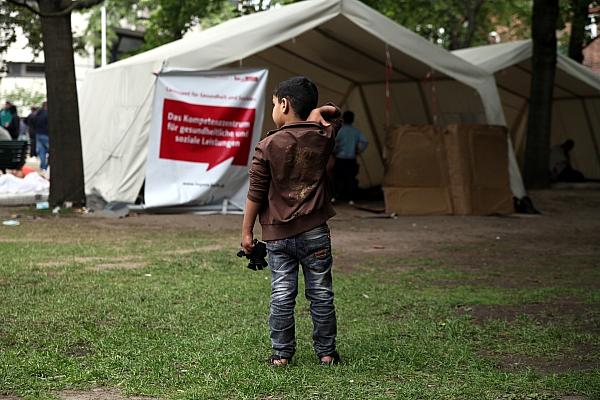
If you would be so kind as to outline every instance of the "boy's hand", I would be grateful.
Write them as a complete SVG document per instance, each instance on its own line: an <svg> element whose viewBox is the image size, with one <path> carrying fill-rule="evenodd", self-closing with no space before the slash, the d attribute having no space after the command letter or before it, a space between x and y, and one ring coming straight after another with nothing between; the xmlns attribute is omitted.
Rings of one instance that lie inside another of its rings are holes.
<svg viewBox="0 0 600 400"><path fill-rule="evenodd" d="M241 246L244 251L247 255L251 254L254 246L253 239L253 231L254 223L258 214L260 208L260 204L253 201L247 198L242 229L242 239Z"/></svg>
<svg viewBox="0 0 600 400"><path fill-rule="evenodd" d="M251 232L249 233L244 233L242 236L242 240L241 244L242 248L247 255L251 254L254 246L253 239L253 233Z"/></svg>
<svg viewBox="0 0 600 400"><path fill-rule="evenodd" d="M319 123L324 126L328 126L331 124L325 119L324 115L329 117L336 115L339 111L335 106L329 105L325 105L312 110L307 119L307 121Z"/></svg>

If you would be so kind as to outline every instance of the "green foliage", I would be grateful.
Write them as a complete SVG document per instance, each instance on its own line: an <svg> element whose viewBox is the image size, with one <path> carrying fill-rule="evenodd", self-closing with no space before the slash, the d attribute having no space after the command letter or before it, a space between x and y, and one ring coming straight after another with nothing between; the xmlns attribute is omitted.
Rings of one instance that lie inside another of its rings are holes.
<svg viewBox="0 0 600 400"><path fill-rule="evenodd" d="M487 44L489 33L497 30L503 42L530 37L531 0L509 0L503 1L481 0L360 0L378 11L431 41L451 49ZM181 38L186 32L195 27L206 28L237 16L262 11L274 6L291 3L299 0L276 0L269 2L262 0L238 0L237 4L229 0L139 0L105 0L107 11L107 39L109 48L115 43L117 36L114 29L124 26L145 32L145 43L139 51L144 51ZM42 50L39 18L28 10L7 3L0 8L0 54L13 42L18 32L15 28L20 27L28 38L30 46L37 52ZM74 38L77 49L83 50L85 46L100 47L100 7L93 7L90 14L89 25L83 36ZM560 0L561 12L558 26L562 29L571 18L572 0ZM559 49L565 49L569 39L569 35L561 35L559 39ZM96 55L98 65L100 55L98 51Z"/></svg>
<svg viewBox="0 0 600 400"><path fill-rule="evenodd" d="M124 25L136 30L145 30L148 26L147 9L154 3L149 0L105 0L104 4L106 8L107 20L107 48L110 50L118 38L115 28L120 28ZM88 25L81 39L83 46L79 47L91 46L95 49L100 49L101 43L101 7L95 7L90 11ZM101 60L101 55L100 51L95 51L95 63L100 66Z"/></svg>
<svg viewBox="0 0 600 400"><path fill-rule="evenodd" d="M42 49L41 24L37 15L26 9L16 6L11 3L4 1L0 9L0 55L6 52L9 46L14 43L19 35L25 35L31 48L36 56Z"/></svg>
<svg viewBox="0 0 600 400"><path fill-rule="evenodd" d="M576 0L560 0L559 3L560 9L559 22L558 24L559 28L564 28L568 22L575 22L577 8L580 3L587 3L590 7L594 6L595 7L600 5L600 2L596 1ZM568 56L569 44L573 27L572 23L569 31L557 37L558 52ZM583 41L581 44L584 48L592 39L590 29L583 32ZM587 25L591 24L591 18L588 14L585 18Z"/></svg>
<svg viewBox="0 0 600 400"><path fill-rule="evenodd" d="M30 106L41 106L42 102L46 99L46 95L44 92L38 91L34 89L30 89L21 87L16 87L14 90L7 92L2 93L2 97L9 100L19 108L21 112L28 111Z"/></svg>
<svg viewBox="0 0 600 400"><path fill-rule="evenodd" d="M144 32L144 44L139 50L125 56L128 56L180 39L184 34L192 29L205 29L238 16L263 11L276 5L291 4L295 0L275 0L267 3L262 0L256 1L248 1L240 0L238 4L229 0L160 0L156 1L144 0L139 1L129 0L107 0L107 39L109 48L118 39L114 29L122 27L125 20L125 25L132 26L137 30ZM94 9L90 16L90 23L85 35L85 43L96 48L100 47L100 9Z"/></svg>
<svg viewBox="0 0 600 400"><path fill-rule="evenodd" d="M488 43L488 34L500 27L506 27L504 35L512 40L528 37L531 12L531 0L509 0L503 1L481 0L361 0L366 4L378 10L387 16L428 39L450 49L455 49Z"/></svg>
<svg viewBox="0 0 600 400"><path fill-rule="evenodd" d="M236 15L245 15L268 10L273 7L279 5L283 5L301 1L303 0L237 0Z"/></svg>
<svg viewBox="0 0 600 400"><path fill-rule="evenodd" d="M202 24L202 20L206 17L221 14L225 9L225 15L227 15L227 9L229 2L225 2L220 0L158 0L151 9L150 14L149 25L145 35L145 49L151 48L182 38L184 34L192 28ZM219 17L215 21L219 21Z"/></svg>

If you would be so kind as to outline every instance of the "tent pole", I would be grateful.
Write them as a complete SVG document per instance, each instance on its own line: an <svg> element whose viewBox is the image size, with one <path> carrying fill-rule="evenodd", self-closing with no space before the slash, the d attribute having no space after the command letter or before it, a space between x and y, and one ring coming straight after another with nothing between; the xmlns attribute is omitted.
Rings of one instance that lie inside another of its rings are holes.
<svg viewBox="0 0 600 400"><path fill-rule="evenodd" d="M420 98L424 109L425 110L426 118L428 122L428 124L433 125L433 119L432 117L430 108L425 96L425 95L421 82L417 81L415 83L417 84L419 91Z"/></svg>
<svg viewBox="0 0 600 400"><path fill-rule="evenodd" d="M523 95L513 90L509 89L509 88L498 83L496 83L496 86L501 89L515 96L525 100L528 100L528 96Z"/></svg>
<svg viewBox="0 0 600 400"><path fill-rule="evenodd" d="M523 142L526 133L517 131L521 125L523 119L526 114L526 111L528 107L528 101L524 101L524 103L510 129L509 134L514 131L515 135L513 144L516 156L520 154L520 152Z"/></svg>
<svg viewBox="0 0 600 400"><path fill-rule="evenodd" d="M588 125L590 136L594 145L594 148L596 153L597 159L599 165L600 167L600 149L594 133L593 126L591 122L591 121L588 108L584 98L579 99L581 100L587 125Z"/></svg>
<svg viewBox="0 0 600 400"><path fill-rule="evenodd" d="M574 97L557 97L553 99L555 100L553 101L558 101L573 100L574 98ZM589 99L600 99L600 96L584 96L586 97L577 96L575 98L582 99L582 98Z"/></svg>
<svg viewBox="0 0 600 400"><path fill-rule="evenodd" d="M346 80L346 81L356 83L355 80L343 74L338 71L332 70L332 69L319 64L312 60L286 48L281 45L277 45L276 48L281 50L286 53L303 61L310 65L314 66L318 68L322 69L335 76L336 75Z"/></svg>
<svg viewBox="0 0 600 400"><path fill-rule="evenodd" d="M298 71L293 71L271 60L263 55L259 53L252 56L263 60L288 73L292 76L296 75ZM337 94L344 94L342 93L337 90L327 86L321 83L317 85Z"/></svg>
<svg viewBox="0 0 600 400"><path fill-rule="evenodd" d="M356 84L354 83L350 83L346 92L340 102L338 106L341 108L345 105L350 95L356 86Z"/></svg>
<svg viewBox="0 0 600 400"><path fill-rule="evenodd" d="M375 63L385 66L385 63L383 63L378 59L363 51L354 47L347 43L341 40L336 38L319 28L315 28L314 30L326 38L354 52L359 54ZM416 77L412 76L405 72L398 69L392 67L393 71L399 74L404 76L410 80L418 80Z"/></svg>
<svg viewBox="0 0 600 400"><path fill-rule="evenodd" d="M565 87L560 85L555 82L554 85L555 87L568 93L572 96L576 98L577 98L581 97L571 90ZM524 67L516 63L515 67L520 70L524 72L529 74L530 76L533 75L532 71L531 71Z"/></svg>
<svg viewBox="0 0 600 400"><path fill-rule="evenodd" d="M221 214L224 215L226 215L228 210L228 205L229 203L227 198L225 198L224 200L223 198Z"/></svg>
<svg viewBox="0 0 600 400"><path fill-rule="evenodd" d="M367 118L372 131L375 142L381 162L384 163L382 145L379 139L374 121L371 114L364 92L362 85L357 85L360 93L363 106L367 115Z"/></svg>
<svg viewBox="0 0 600 400"><path fill-rule="evenodd" d="M413 79L415 80L409 79L392 79L388 81L390 82L388 83L401 83L399 84L420 81L417 79ZM372 81L361 81L361 85L365 86L380 84L384 84L386 82L383 80L374 80ZM439 78L428 79L429 82L454 82L457 80L449 78L443 78L441 77Z"/></svg>

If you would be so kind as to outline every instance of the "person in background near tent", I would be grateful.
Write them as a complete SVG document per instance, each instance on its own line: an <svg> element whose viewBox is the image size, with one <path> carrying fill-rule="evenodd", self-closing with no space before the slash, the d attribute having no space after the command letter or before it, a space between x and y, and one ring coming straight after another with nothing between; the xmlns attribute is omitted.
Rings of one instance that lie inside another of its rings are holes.
<svg viewBox="0 0 600 400"><path fill-rule="evenodd" d="M585 181L584 175L579 171L574 169L571 164L570 153L573 149L575 145L574 141L572 139L568 139L564 143L552 147L550 154L550 169L551 179L556 182L581 182Z"/></svg>
<svg viewBox="0 0 600 400"><path fill-rule="evenodd" d="M48 168L48 164L47 157L49 150L49 140L48 121L48 117L47 102L43 102L42 107L36 114L34 118L35 133L36 141L36 150L38 155L40 159L40 169L45 170Z"/></svg>
<svg viewBox="0 0 600 400"><path fill-rule="evenodd" d="M12 104L10 101L6 101L4 106L0 111L0 126L6 130L7 131L9 131L9 127L12 120L12 114L10 110L11 106L12 108Z"/></svg>
<svg viewBox="0 0 600 400"><path fill-rule="evenodd" d="M317 108L318 90L315 84L306 77L298 76L281 82L274 93L272 118L278 129L270 132L257 144L249 175L250 181L242 229L242 247L247 255L252 253L254 247L253 230L257 214L261 223L263 238L266 242L271 272L270 334L273 352L268 361L271 366L282 367L288 365L296 351L294 310L298 288L299 263L302 265L306 289L305 294L310 301L310 308L313 322L313 346L321 365L332 365L341 361L336 349L337 323L332 286L332 260L330 232L326 222L336 214L332 206L326 166L334 146L334 136L341 126L340 111L333 104Z"/></svg>
<svg viewBox="0 0 600 400"><path fill-rule="evenodd" d="M28 127L26 123L24 118L19 117L19 131L18 140L27 141L29 136L28 135Z"/></svg>
<svg viewBox="0 0 600 400"><path fill-rule="evenodd" d="M27 130L29 135L30 156L34 157L37 156L35 132L35 116L40 107L32 106L29 115L25 118L25 122L27 126Z"/></svg>
<svg viewBox="0 0 600 400"><path fill-rule="evenodd" d="M13 140L17 140L19 136L20 124L20 118L19 118L16 106L12 104L7 102L9 105L7 109L8 113L5 118L9 121L5 124L3 124L4 128L9 132Z"/></svg>
<svg viewBox="0 0 600 400"><path fill-rule="evenodd" d="M336 199L344 200L348 200L352 203L358 189L357 175L359 170L359 166L356 159L368 146L368 141L362 133L352 125L354 121L354 113L346 110L343 114L343 120L344 124L336 136L334 152L335 156L335 162L333 170L335 193Z"/></svg>

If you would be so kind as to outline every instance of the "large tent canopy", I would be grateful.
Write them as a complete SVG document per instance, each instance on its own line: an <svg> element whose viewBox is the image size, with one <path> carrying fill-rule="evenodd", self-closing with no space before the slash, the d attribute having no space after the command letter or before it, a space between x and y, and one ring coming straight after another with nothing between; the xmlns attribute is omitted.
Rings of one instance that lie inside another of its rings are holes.
<svg viewBox="0 0 600 400"><path fill-rule="evenodd" d="M600 76L587 68L562 55L558 54L553 96L553 114L551 138L551 145L557 145L568 139L574 139L576 145L570 157L575 168L583 172L586 177L600 179ZM495 75L509 129L518 159L523 166L526 141L528 102L530 93L532 46L531 39L506 43L476 47L454 51L454 54Z"/></svg>
<svg viewBox="0 0 600 400"><path fill-rule="evenodd" d="M188 35L184 38L89 73L81 97L81 121L86 193L100 195L107 200L131 202L135 199L144 181L155 74L164 68L203 70L237 67L257 67L270 69L268 88L274 88L278 82L294 75L306 75L315 81L320 91L320 103L331 101L356 113L356 126L366 134L371 144L360 161L361 169L359 179L362 186L379 185L384 177L383 154L387 115L391 124L412 124L485 123L505 125L504 115L493 76L422 38L356 0L308 0L272 10L230 20L212 28ZM516 162L512 162L511 186L517 196L525 195ZM264 130L272 128L268 100ZM386 96L386 81L389 86L389 97Z"/></svg>

